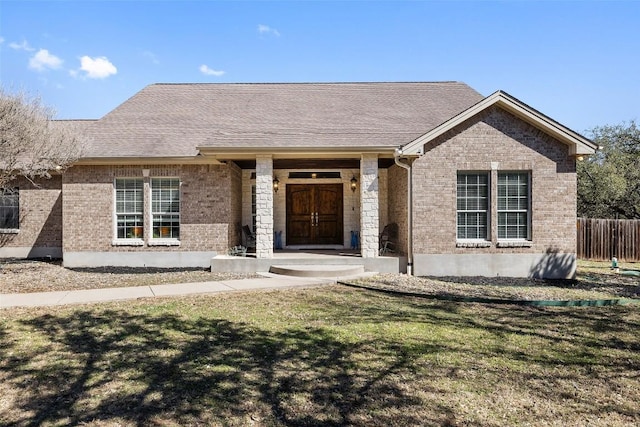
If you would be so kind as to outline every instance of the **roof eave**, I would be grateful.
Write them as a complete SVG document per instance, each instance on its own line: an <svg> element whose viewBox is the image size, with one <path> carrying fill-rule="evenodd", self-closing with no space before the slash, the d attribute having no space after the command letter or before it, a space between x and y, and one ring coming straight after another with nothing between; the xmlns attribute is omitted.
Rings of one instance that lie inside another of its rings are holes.
<svg viewBox="0 0 640 427"><path fill-rule="evenodd" d="M125 157L86 157L81 159L74 163L76 165L140 165L171 164L220 164L221 162L214 158L197 155L195 156L176 156L154 157L131 156Z"/></svg>
<svg viewBox="0 0 640 427"><path fill-rule="evenodd" d="M334 158L338 159L353 158L360 158L362 154L377 154L379 158L392 158L397 145L387 145L383 146L355 147L196 147L199 152L196 156L159 156L155 157L139 156L84 157L78 160L74 165L142 165L165 164L220 164L229 160L236 160L255 159L257 155L272 155L274 159L294 159L298 158L319 159Z"/></svg>
<svg viewBox="0 0 640 427"><path fill-rule="evenodd" d="M422 147L427 143L490 107L496 105L534 126L570 147L569 155L576 156L593 154L597 149L597 145L587 138L564 126L552 119L527 105L503 91L497 91L491 95L411 142L403 148L403 153L407 155L422 155Z"/></svg>
<svg viewBox="0 0 640 427"><path fill-rule="evenodd" d="M256 155L272 155L274 159L317 158L360 158L362 154L376 154L381 158L392 158L397 145L385 145L383 146L377 146L355 147L351 146L339 147L335 146L329 147L266 147L262 146L232 147L197 147L202 156L207 157L212 157L221 160L248 159L255 159Z"/></svg>

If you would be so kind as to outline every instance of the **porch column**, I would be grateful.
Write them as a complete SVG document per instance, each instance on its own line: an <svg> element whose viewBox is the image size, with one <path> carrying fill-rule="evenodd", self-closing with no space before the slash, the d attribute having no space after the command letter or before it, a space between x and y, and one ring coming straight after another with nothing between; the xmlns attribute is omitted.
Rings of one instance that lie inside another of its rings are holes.
<svg viewBox="0 0 640 427"><path fill-rule="evenodd" d="M361 176L360 174L361 204L360 214L361 256L364 258L373 258L378 256L379 221L378 158L376 154L363 154L361 158L360 167Z"/></svg>
<svg viewBox="0 0 640 427"><path fill-rule="evenodd" d="M271 155L258 155L256 158L256 258L273 258L273 231L274 227L273 220L273 161Z"/></svg>

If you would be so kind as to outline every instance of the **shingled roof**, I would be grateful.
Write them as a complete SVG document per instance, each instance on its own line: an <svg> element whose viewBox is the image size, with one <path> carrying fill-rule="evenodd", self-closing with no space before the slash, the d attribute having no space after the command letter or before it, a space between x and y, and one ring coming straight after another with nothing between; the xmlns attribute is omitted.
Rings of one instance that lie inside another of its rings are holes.
<svg viewBox="0 0 640 427"><path fill-rule="evenodd" d="M483 99L481 95L465 84L457 82L437 82L433 83L308 83L260 84L153 84L143 89L104 117L92 123L87 130L89 142L84 155L89 158L148 157L180 157L198 155L198 147L217 149L260 147L327 148L399 146L408 143Z"/></svg>

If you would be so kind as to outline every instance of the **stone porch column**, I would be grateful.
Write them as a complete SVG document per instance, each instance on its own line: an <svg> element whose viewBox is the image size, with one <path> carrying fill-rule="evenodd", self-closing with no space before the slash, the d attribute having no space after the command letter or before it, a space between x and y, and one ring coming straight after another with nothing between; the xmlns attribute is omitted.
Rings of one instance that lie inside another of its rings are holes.
<svg viewBox="0 0 640 427"><path fill-rule="evenodd" d="M373 258L378 256L379 240L379 204L378 157L374 154L363 154L361 158L360 171L361 207L360 212L361 218L360 222L361 226L360 232L361 238L361 256L364 258Z"/></svg>
<svg viewBox="0 0 640 427"><path fill-rule="evenodd" d="M256 158L256 258L273 258L273 231L274 227L273 216L273 161L271 155L258 155Z"/></svg>

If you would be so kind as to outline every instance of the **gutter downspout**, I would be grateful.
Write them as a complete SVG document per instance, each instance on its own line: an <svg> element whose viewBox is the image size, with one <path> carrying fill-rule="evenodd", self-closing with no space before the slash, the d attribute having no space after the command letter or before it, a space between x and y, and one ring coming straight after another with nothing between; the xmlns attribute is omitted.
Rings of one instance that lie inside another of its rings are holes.
<svg viewBox="0 0 640 427"><path fill-rule="evenodd" d="M395 149L394 156L394 160L395 164L404 169L407 170L407 197L408 209L407 240L408 245L407 252L407 274L411 277L413 268L413 240L412 236L413 224L413 213L412 190L412 163L408 158L406 163L401 163L400 159L403 153L402 147Z"/></svg>

